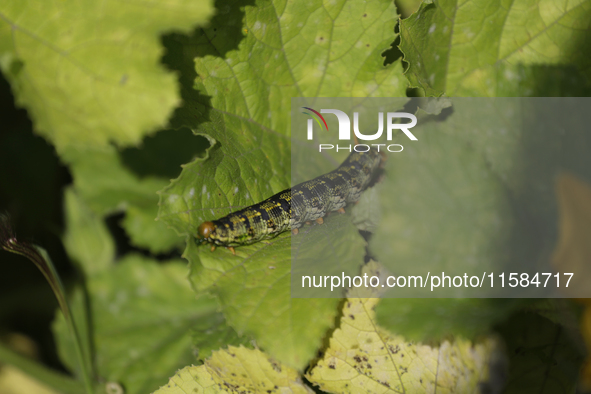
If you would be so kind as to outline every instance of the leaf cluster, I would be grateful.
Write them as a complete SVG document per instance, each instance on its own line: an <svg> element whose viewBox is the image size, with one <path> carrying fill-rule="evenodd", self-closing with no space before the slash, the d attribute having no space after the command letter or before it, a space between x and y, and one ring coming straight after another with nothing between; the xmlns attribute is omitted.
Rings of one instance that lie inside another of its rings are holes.
<svg viewBox="0 0 591 394"><path fill-rule="evenodd" d="M575 393L584 352L577 307L567 302L475 299L413 299L339 298L291 298L292 239L289 233L231 251L220 248L213 253L194 242L198 225L258 202L291 185L290 109L292 97L537 97L589 96L591 89L589 56L591 8L588 1L423 1L345 0L292 2L252 0L217 1L161 0L153 2L35 2L8 0L0 4L0 70L9 83L17 106L26 109L33 126L6 121L7 134L0 136L0 180L2 201L19 201L10 210L19 222L46 222L61 228L53 258L68 286L67 299L83 345L73 338L68 317L58 310L51 327L59 359L70 375L50 370L0 345L0 362L13 364L44 384L47 392L203 393L244 392L468 392ZM502 259L535 258L551 253L559 224L540 213L556 202L552 180L557 169L565 169L590 182L587 135L579 135L563 144L561 139L542 140L530 130L511 129L503 136L486 133L486 113L429 117L442 124L443 133L426 137L423 150L410 151L405 160L387 163L388 180L377 185L397 202L379 209L388 233L402 234L394 242L378 231L368 241L357 230L374 230L374 190L370 190L352 213L333 220L344 245L342 261L353 270L377 271L384 268L368 258L398 255L401 261L437 261L445 266L477 260L486 266ZM579 204L576 192L560 189L568 229L575 228L577 236L562 235L557 267L586 260L584 241L586 202ZM531 218L542 220L523 248L511 249L509 234L529 228ZM0 369L0 387L13 387L14 370ZM523 147L531 142L539 154L525 155ZM18 134L29 127L50 146L35 137ZM88 365L79 362L79 353L88 355ZM93 387L82 387L83 376L91 380ZM459 123L473 125L469 132L457 127ZM316 227L309 237L324 236ZM546 249L535 249L541 238Z"/></svg>

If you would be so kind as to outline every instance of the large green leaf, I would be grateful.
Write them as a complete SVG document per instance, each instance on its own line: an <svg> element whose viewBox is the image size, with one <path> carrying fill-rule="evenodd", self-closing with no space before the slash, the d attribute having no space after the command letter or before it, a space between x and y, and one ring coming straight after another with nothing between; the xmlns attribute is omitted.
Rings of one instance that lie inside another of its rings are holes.
<svg viewBox="0 0 591 394"><path fill-rule="evenodd" d="M417 132L419 141L406 147L403 155L386 163L386 177L378 187L381 197L381 221L370 243L370 250L389 272L399 275L448 275L452 276L494 274L497 281L491 293L479 288L447 286L447 293L440 289L431 292L429 287L415 290L414 297L532 297L534 290L545 290L532 285L528 288L501 287L498 275L502 273L551 272L549 257L556 242L557 214L553 193L555 176L559 171L568 170L586 179L591 179L591 164L585 150L591 146L590 134L586 132L586 102L572 99L481 99L453 98L453 113L443 122L427 122ZM387 299L377 307L378 320L387 327L413 339L439 337L448 333L461 333L472 336L487 330L491 323L499 321L518 305L519 301L505 300L469 299L445 300L433 298L427 300ZM433 324L421 322L431 316L438 316ZM535 296L550 296L548 292Z"/></svg>
<svg viewBox="0 0 591 394"><path fill-rule="evenodd" d="M401 42L400 47L409 66L407 75L412 85L423 89L427 95L470 96L515 96L588 95L591 62L585 52L591 43L591 2L587 0L570 1L534 0L496 1L480 0L467 2L451 1L424 2L416 13L400 23Z"/></svg>
<svg viewBox="0 0 591 394"><path fill-rule="evenodd" d="M0 67L10 81L18 103L28 109L35 123L36 130L54 143L60 153L67 145L105 145L112 140L121 145L138 143L144 135L165 124L173 108L179 104L178 87L173 74L165 70L158 62L162 52L158 36L169 29L187 31L195 25L204 24L214 11L210 1L162 0L148 4L139 2L78 2L74 1L40 2L9 0L0 4Z"/></svg>
<svg viewBox="0 0 591 394"><path fill-rule="evenodd" d="M94 213L101 216L125 211L125 217L122 224L130 236L131 243L137 246L149 249L153 253L165 252L181 244L182 240L176 233L163 223L156 221L158 202L157 191L168 183L165 178L150 176L141 178L123 164L120 156L114 147L110 146L104 147L69 147L64 149L62 157L70 164L75 186L77 193Z"/></svg>
<svg viewBox="0 0 591 394"><path fill-rule="evenodd" d="M176 76L159 64L162 49L159 40L160 33L172 30L188 31L193 25L204 24L214 11L208 0L197 2L164 0L149 5L111 2L101 4L64 2L32 6L30 2L7 1L0 6L0 66L11 83L18 103L28 109L35 123L35 129L55 145L61 157L72 169L78 194L98 214L127 211L123 223L133 244L156 253L166 252L183 242L165 224L155 222L157 211L157 191L179 172L158 180L154 176L141 180L122 165L116 151L108 142L115 142L119 145L139 144L144 136L165 125L173 109L180 103ZM154 149L144 149L159 157L153 157L152 162L159 163L170 158L170 154L162 154ZM169 142L179 142L175 135ZM183 147L194 147L193 142Z"/></svg>
<svg viewBox="0 0 591 394"><path fill-rule="evenodd" d="M306 274L306 267L319 260L324 262L334 260L334 266L349 273L362 263L363 242L347 216L334 216L323 225L302 230L293 241L289 234L283 234L271 240L237 248L235 257L229 250L219 249L213 252L194 243L189 244L184 254L192 258L190 279L198 293L208 290L219 296L224 314L229 324L239 332L252 335L260 346L283 363L300 368L305 367L321 345L321 340L326 330L333 325L337 310L338 298L291 298L292 265L298 263ZM326 240L320 249L314 241L320 239ZM315 296L300 289L299 296ZM292 255L292 245L293 249L302 252ZM333 296L340 297L338 291Z"/></svg>
<svg viewBox="0 0 591 394"><path fill-rule="evenodd" d="M223 32L223 18L216 19L204 33L207 38L195 37L195 44L205 54L223 54L223 58L209 55L196 60L197 84L201 96L193 95L194 104L179 112L177 122L195 128L193 117L208 116L209 122L198 125L198 132L207 136L212 144L207 156L184 166L181 176L161 192L159 218L181 233L194 236L201 222L218 218L238 209L258 202L290 186L290 103L293 96L403 96L406 88L400 61L384 68L381 54L395 39L394 27L397 17L393 4L389 1L305 3L262 2L244 8L244 38L236 50L231 49L237 41ZM324 299L290 299L290 268L291 236L284 234L270 241L237 248L235 256L220 248L213 253L190 242L184 256L191 262L195 289L213 291L220 295L223 311L237 331L252 333L260 346L282 361L301 368L313 357L323 334L333 323L336 301ZM184 54L176 47L167 55L167 63ZM363 244L351 224L346 232L355 236L352 245ZM229 11L228 20L237 21L237 12ZM351 261L362 262L361 255L350 255Z"/></svg>
<svg viewBox="0 0 591 394"><path fill-rule="evenodd" d="M99 376L107 381L121 383L128 393L145 393L154 390L178 369L195 361L191 344L191 328L198 322L218 319L217 302L209 298L200 298L196 301L186 279L186 265L181 261L170 261L164 264L159 264L150 259L135 255L129 255L117 263L113 269L98 272L87 281L88 292L91 296L89 314L93 329L81 331L91 338L95 354L95 362ZM61 312L53 327L61 357L70 368L76 369L75 353ZM74 312L78 318L85 315L85 304L80 291L74 299Z"/></svg>
<svg viewBox="0 0 591 394"><path fill-rule="evenodd" d="M273 3L263 2L255 7L246 7L244 21L246 36L237 50L228 51L225 58L208 56L196 59L197 86L202 94L211 96L209 115L211 122L200 125L199 131L214 139L216 143L210 151L208 160L189 163L179 179L163 191L159 216L181 233L195 234L197 226L203 221L222 216L238 208L258 202L290 185L290 99L299 96L403 96L406 88L399 61L384 68L381 54L394 40L395 11L391 2L375 1L359 3L341 1L329 4ZM203 33L214 38L209 43L212 53L225 53L233 41L217 37L217 30L223 27L214 24ZM195 127L188 114L183 121L186 126ZM202 39L196 39L196 45L205 46ZM199 107L196 116L204 116ZM318 31L318 23L322 23L322 29Z"/></svg>
<svg viewBox="0 0 591 394"><path fill-rule="evenodd" d="M121 223L129 236L131 244L148 250L153 253L163 253L175 248L180 249L184 240L165 224L156 220L158 205L157 191L166 185L171 178L178 176L182 163L200 155L209 144L205 138L196 137L187 128L177 130L164 130L143 140L141 146L124 150L118 153L113 146L103 147L67 147L62 153L62 158L69 163L76 191L81 203L87 204L94 214L101 216L124 212L125 216Z"/></svg>

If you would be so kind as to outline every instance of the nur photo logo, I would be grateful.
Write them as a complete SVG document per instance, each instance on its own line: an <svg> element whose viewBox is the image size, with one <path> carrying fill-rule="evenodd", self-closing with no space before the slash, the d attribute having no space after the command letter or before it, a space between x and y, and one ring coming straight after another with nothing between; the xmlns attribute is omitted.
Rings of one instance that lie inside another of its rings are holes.
<svg viewBox="0 0 591 394"><path fill-rule="evenodd" d="M413 127L417 125L417 119L415 115L404 112L387 112L384 117L384 112L378 112L378 130L373 134L363 134L359 128L359 112L353 112L353 129L355 142L360 141L375 141L381 138L385 128L387 141L391 141L395 131L400 130L412 141L418 140L410 130ZM307 111L301 112L311 117L307 121L307 140L314 140L314 122L318 125L319 129L328 132L329 130L328 124L322 114L332 114L336 116L338 123L338 141L351 141L351 121L349 116L343 111L335 109L321 109L317 111L309 107L301 107ZM402 152L403 146L399 144L362 144L357 143L347 145L319 144L319 151L335 149L338 151L343 150L361 152L366 152L370 150L370 146L376 147L378 151L387 151L393 153ZM399 123L403 119L410 119L410 123Z"/></svg>

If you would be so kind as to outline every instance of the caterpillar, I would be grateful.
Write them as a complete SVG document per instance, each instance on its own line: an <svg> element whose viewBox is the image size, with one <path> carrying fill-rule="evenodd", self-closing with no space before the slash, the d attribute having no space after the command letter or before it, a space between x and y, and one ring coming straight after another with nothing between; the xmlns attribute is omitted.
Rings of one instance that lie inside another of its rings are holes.
<svg viewBox="0 0 591 394"><path fill-rule="evenodd" d="M304 223L314 221L322 225L324 216L331 211L344 212L344 207L349 203L358 201L362 193L368 186L377 168L379 168L383 160L382 154L372 149L366 152L352 152L338 168L330 172L280 192L259 203L234 212L219 219L202 223L198 228L197 241L212 244L212 251L218 246L226 246L235 254L234 246L244 245L271 238L290 228L295 235Z"/></svg>

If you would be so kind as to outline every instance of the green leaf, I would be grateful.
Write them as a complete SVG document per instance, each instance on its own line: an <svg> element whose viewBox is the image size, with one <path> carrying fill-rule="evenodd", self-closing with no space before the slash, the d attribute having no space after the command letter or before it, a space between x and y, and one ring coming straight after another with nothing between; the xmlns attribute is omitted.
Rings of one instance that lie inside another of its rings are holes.
<svg viewBox="0 0 591 394"><path fill-rule="evenodd" d="M183 160L191 160L197 154L205 149L207 139L195 137L188 129L183 130L166 130L145 139L140 147L128 149L118 153L114 147L69 147L63 150L62 158L69 163L77 193L96 214L101 216L121 212L126 213L121 223L130 238L130 243L137 247L144 248L155 254L168 252L174 248L180 249L184 240L165 224L157 221L158 201L157 191L166 185L170 178L178 175Z"/></svg>
<svg viewBox="0 0 591 394"><path fill-rule="evenodd" d="M187 31L196 25L203 25L214 12L210 1L162 0L151 4L110 2L81 4L71 0L54 3L46 2L32 6L27 2L13 0L3 2L0 8L0 67L10 81L18 103L27 108L35 123L36 130L54 143L60 153L67 146L99 145L105 147L111 140L120 145L137 144L145 134L165 125L173 108L179 104L178 86L174 76L159 64L161 50L159 35L170 30Z"/></svg>
<svg viewBox="0 0 591 394"><path fill-rule="evenodd" d="M158 198L156 192L167 184L166 179L152 176L147 176L141 179L122 163L121 157L112 145L107 147L81 147L65 149L62 156L70 165L77 193L96 214L101 216L117 212L124 211L126 215L122 224L130 236L132 244L148 249L154 253L166 252L182 243L182 239L164 223L156 221Z"/></svg>
<svg viewBox="0 0 591 394"><path fill-rule="evenodd" d="M227 350L218 351L213 353L212 357L206 360L205 365L186 367L171 378L169 384L157 390L154 394L184 394L189 392L202 393L233 393L237 392L264 393L282 393L287 392L297 394L309 394L314 392L305 386L296 370L275 361L259 350L253 350L242 347L229 346Z"/></svg>
<svg viewBox="0 0 591 394"><path fill-rule="evenodd" d="M381 53L393 42L396 14L392 3L384 1L361 3L340 1L325 6L321 4L277 3L262 2L255 7L245 7L244 28L246 35L238 49L227 52L225 59L211 56L196 59L196 68L199 75L196 85L202 94L211 95L209 122L199 125L199 130L217 142L209 152L209 160L198 160L187 165L181 176L162 192L159 216L180 233L194 234L200 223L260 201L290 186L290 99L299 96L404 96L406 88L400 62L383 67ZM212 53L224 53L235 42L225 36L217 37L216 33L222 27L214 24L204 31L206 35L216 38L209 43ZM196 126L187 113L183 123L190 127ZM195 45L201 45L205 54L209 48L197 38ZM194 116L203 117L203 112L195 112Z"/></svg>
<svg viewBox="0 0 591 394"><path fill-rule="evenodd" d="M191 264L190 280L198 293L208 290L219 297L223 311L230 325L240 334L252 335L256 340L258 345L274 357L288 365L303 369L314 356L321 343L322 336L334 323L338 298L291 298L292 239L288 232L273 239L237 248L235 257L229 250L219 249L212 253L208 248L198 247L194 242L190 242L184 256L190 256ZM297 236L304 244L306 239L317 239L322 230L330 231L328 220L323 226L319 226L306 238L304 230ZM350 265L361 264L363 257L353 254ZM357 242L362 242L351 223L345 231L354 233ZM355 251L363 250L351 237L347 238ZM332 253L335 249L326 246L324 255ZM345 256L350 250L343 247ZM296 250L305 249L294 246Z"/></svg>
<svg viewBox="0 0 591 394"><path fill-rule="evenodd" d="M514 316L502 325L499 330L505 341L511 367L504 392L508 394L519 393L527 394L534 393L574 393L577 388L578 375L583 359L580 348L574 341L572 334L563 328L547 319L538 315L530 313L522 313Z"/></svg>
<svg viewBox="0 0 591 394"><path fill-rule="evenodd" d="M209 122L198 125L198 133L208 136L213 143L206 156L184 166L181 176L161 192L159 217L181 234L195 235L199 224L261 201L290 186L290 103L292 97L312 96L404 96L406 88L400 61L384 67L382 53L395 40L394 28L397 16L393 4L388 1L312 3L261 2L254 7L244 7L244 38L235 50L229 50L237 41L223 32L223 18L214 21L203 33L212 40L194 38L204 53L226 54L224 58L208 55L196 60L197 79L196 86L201 94L211 96L210 104L201 96L194 95L194 106L178 113L178 123L194 128L194 116L201 118L207 110ZM191 263L193 284L199 292L207 288L219 295L228 321L237 331L252 334L259 345L280 361L302 368L314 354L326 329L332 325L336 300L289 299L291 237L285 233L271 241L237 248L236 258L223 249L212 253L198 248L191 240L184 255ZM175 47L166 60L170 62L183 53ZM351 256L351 261L360 264L362 259ZM236 20L236 12L230 12L228 18ZM355 242L363 242L357 235Z"/></svg>
<svg viewBox="0 0 591 394"><path fill-rule="evenodd" d="M186 265L180 261L170 261L164 264L157 264L154 260L131 254L118 262L112 270L100 272L88 279L88 293L92 295L90 315L93 323L92 337L96 354L96 366L101 379L122 384L128 394L149 392L156 389L161 382L173 374L175 370L194 361L194 356L191 347L191 329L197 322L210 319L217 309L215 299L201 298L196 300L186 280ZM65 326L59 318L53 326L62 359L68 367L76 364L72 353L64 342ZM85 309L81 296L76 301L76 315L84 315Z"/></svg>
<svg viewBox="0 0 591 394"><path fill-rule="evenodd" d="M505 272L550 272L548 258L556 241L556 206L553 197L555 173L567 169L586 179L591 179L589 158L584 152L591 144L590 136L585 130L584 110L574 100L464 99L453 99L453 113L443 122L426 122L417 130L418 142L405 146L404 155L386 162L386 177L377 187L380 191L382 220L370 242L370 251L389 271L401 275L465 275L495 274L494 297L525 297L524 293L509 293L509 287L501 288L498 274ZM523 301L481 299L447 300L432 298L428 300L399 299L386 301L377 307L378 320L387 327L412 339L440 337L449 333L462 333L470 338L489 329L490 325L509 315ZM444 294L440 288L431 293L429 288L417 289L416 297L462 297L487 296L474 290L454 287ZM422 324L423 319L433 315L439 316L436 324Z"/></svg>
<svg viewBox="0 0 591 394"><path fill-rule="evenodd" d="M407 74L412 86L419 87L429 96L518 96L581 95L582 90L589 94L590 60L584 53L590 44L591 34L589 22L591 14L591 3L587 0L550 2L543 0L522 0L492 3L484 0L465 3L453 1L423 3L415 14L401 21L400 27L401 41L400 47L409 66Z"/></svg>
<svg viewBox="0 0 591 394"><path fill-rule="evenodd" d="M236 255L219 247L214 253L192 241L183 255L190 256L191 266L190 280L198 294L207 290L219 297L223 311L230 325L240 334L252 335L259 346L282 362L302 369L314 355L321 344L321 337L333 325L336 312L335 308L342 293L329 289L301 288L301 275L312 275L319 261L333 271L328 273L323 270L322 274L342 274L355 275L363 261L364 243L348 215L334 215L326 218L324 225L303 227L293 238L287 232L273 239L259 242L252 245L236 248ZM300 299L291 297L326 297Z"/></svg>
<svg viewBox="0 0 591 394"><path fill-rule="evenodd" d="M154 201L153 195L159 186L166 183L163 179L153 177L140 179L122 165L120 158L115 148L111 147L85 147L87 148L67 149L64 153L63 158L71 165L72 173L77 190L87 203L91 209L101 215L109 214L126 207L130 203L140 203L150 198Z"/></svg>
<svg viewBox="0 0 591 394"><path fill-rule="evenodd" d="M236 346L242 345L248 347L252 347L252 339L246 336L239 336L233 328L227 325L225 318L221 313L214 313L209 318L200 320L192 329L191 333L193 346L198 350L198 359L203 360L210 357L213 351L218 350L229 345Z"/></svg>
<svg viewBox="0 0 591 394"><path fill-rule="evenodd" d="M445 298L441 299L420 298L400 299L386 298L376 308L377 321L383 326L402 334L409 339L416 341L423 341L440 340L450 335L459 335L472 339L488 332L494 324L504 320L511 312L532 302L516 299L507 300L499 299Z"/></svg>
<svg viewBox="0 0 591 394"><path fill-rule="evenodd" d="M52 329L57 349L57 353L60 359L67 369L78 379L83 373L81 366L76 356L76 341L69 333L67 323L61 310L58 310L52 324ZM81 288L77 287L69 294L68 299L72 311L71 314L74 321L83 346L85 346L85 352L88 356L88 364L92 365L93 352L92 354L93 341L91 331L91 323L88 318L87 307L87 298Z"/></svg>
<svg viewBox="0 0 591 394"><path fill-rule="evenodd" d="M113 262L115 255L115 245L107 227L102 218L93 212L77 194L71 187L64 192L66 223L66 231L64 235L63 242L69 256L75 261L82 266L83 271L89 275L92 275L102 270L109 268Z"/></svg>
<svg viewBox="0 0 591 394"><path fill-rule="evenodd" d="M376 228L380 220L381 214L380 210L378 193L374 187L372 187L365 191L356 205L352 209L352 218L353 222L359 230L373 232Z"/></svg>
<svg viewBox="0 0 591 394"><path fill-rule="evenodd" d="M340 324L331 337L329 346L323 357L307 376L310 381L319 386L321 390L334 393L396 393L407 392L411 393L426 392L476 392L481 384L489 380L489 366L495 354L500 352L498 341L488 338L476 344L458 337L452 341L446 341L435 347L409 341L403 337L389 332L376 325L373 309L379 299L373 298L346 299Z"/></svg>
<svg viewBox="0 0 591 394"><path fill-rule="evenodd" d="M401 18L406 18L418 10L419 7L422 2L422 0L397 0L396 4L401 15Z"/></svg>
<svg viewBox="0 0 591 394"><path fill-rule="evenodd" d="M163 223L156 220L158 210L157 199L147 195L146 201L140 206L134 204L129 206L125 213L125 217L122 221L121 224L130 237L130 243L135 246L148 249L152 254L165 253L175 249L179 249L183 239Z"/></svg>
<svg viewBox="0 0 591 394"><path fill-rule="evenodd" d="M406 145L403 153L387 160L385 170L386 176L376 187L381 198L381 222L369 244L378 260L391 272L403 275L435 273L442 271L454 273L472 272L477 261L478 273L503 267L502 262L507 262L507 246L511 240L508 235L516 226L518 219L514 212L511 190L518 160L514 158L519 152L518 139L521 123L513 112L503 112L509 107L519 105L518 101L492 102L481 100L457 99L454 103L454 113L444 122L426 122L416 131L419 141ZM505 126L505 133L495 132L501 126ZM385 196L396 196L394 202ZM419 264L421 272L416 271Z"/></svg>

